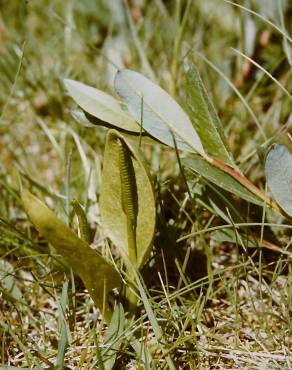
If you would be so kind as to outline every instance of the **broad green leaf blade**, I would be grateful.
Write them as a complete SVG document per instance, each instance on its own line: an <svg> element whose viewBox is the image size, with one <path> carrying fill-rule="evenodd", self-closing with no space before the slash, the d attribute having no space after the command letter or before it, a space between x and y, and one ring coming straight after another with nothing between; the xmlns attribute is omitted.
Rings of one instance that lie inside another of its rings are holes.
<svg viewBox="0 0 292 370"><path fill-rule="evenodd" d="M125 69L117 72L115 80L115 88L117 92L126 103L131 114L143 127L143 129L151 135L169 146L174 147L173 134L176 140L178 149L194 152L194 151L204 156L206 155L199 137L194 129L188 116L176 101L160 87L145 77L141 74L137 72Z"/></svg>
<svg viewBox="0 0 292 370"><path fill-rule="evenodd" d="M220 187L225 190L230 192L249 202L262 206L263 202L260 198L246 188L232 177L220 169L214 166L198 155L194 154L189 157L182 159L182 163L188 168L193 171L197 173L209 181Z"/></svg>
<svg viewBox="0 0 292 370"><path fill-rule="evenodd" d="M100 204L102 224L107 235L120 250L122 254L130 257L131 261L137 268L141 267L150 252L154 235L156 214L154 194L149 176L137 149L132 146L129 141L115 130L110 130L107 135L104 157L101 189ZM129 237L129 220L133 220L134 228L134 240L136 249L136 259L132 252ZM123 146L125 153L121 153L121 143Z"/></svg>
<svg viewBox="0 0 292 370"><path fill-rule="evenodd" d="M268 153L266 158L265 165L265 173L268 185L271 192L274 198L282 209L292 218L292 155L284 145L275 144Z"/></svg>
<svg viewBox="0 0 292 370"><path fill-rule="evenodd" d="M84 241L78 238L76 234L69 229L61 220L57 218L54 214L48 207L32 194L25 189L22 194L22 200L25 210L31 221L41 235L45 237L47 240L66 261L72 268L75 273L79 275L96 305L104 314L107 321L111 318L112 312L108 304L108 293L115 288L120 288L121 284L121 278L117 271L99 254L95 251Z"/></svg>
<svg viewBox="0 0 292 370"><path fill-rule="evenodd" d="M108 94L102 91L73 80L65 79L64 83L70 95L74 100L88 115L96 118L93 123L99 125L109 125L115 128L138 133L140 132L140 128L132 116L127 111L120 102Z"/></svg>
<svg viewBox="0 0 292 370"><path fill-rule="evenodd" d="M234 165L234 161L227 142L222 125L213 105L212 104L209 98L198 71L193 65L187 73L187 102L189 115L205 149L210 155L217 159L230 165Z"/></svg>

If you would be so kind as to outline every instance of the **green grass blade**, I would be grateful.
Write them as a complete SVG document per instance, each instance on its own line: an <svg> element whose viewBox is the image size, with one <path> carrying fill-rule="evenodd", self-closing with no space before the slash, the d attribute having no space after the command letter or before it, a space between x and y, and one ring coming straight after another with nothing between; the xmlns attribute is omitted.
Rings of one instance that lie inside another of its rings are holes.
<svg viewBox="0 0 292 370"><path fill-rule="evenodd" d="M122 334L125 328L124 313L123 307L120 303L116 308L113 314L111 322L106 332L104 339L104 348L102 352L103 364L105 370L111 370L115 363L117 355L123 340Z"/></svg>
<svg viewBox="0 0 292 370"><path fill-rule="evenodd" d="M173 370L177 369L173 362L169 354L166 354L165 341L163 335L162 331L156 318L154 312L148 299L139 276L137 272L134 269L134 273L136 280L137 284L143 304L155 335L157 341L160 345L160 347L162 351L162 353L165 353L165 359L168 365L169 369Z"/></svg>
<svg viewBox="0 0 292 370"><path fill-rule="evenodd" d="M58 344L58 352L57 354L55 370L62 370L64 366L64 362L65 354L67 348L69 344L69 333L70 333L66 322L65 313L67 307L68 295L68 282L66 279L63 284L62 292L60 302L58 302L59 319L60 329L60 338Z"/></svg>

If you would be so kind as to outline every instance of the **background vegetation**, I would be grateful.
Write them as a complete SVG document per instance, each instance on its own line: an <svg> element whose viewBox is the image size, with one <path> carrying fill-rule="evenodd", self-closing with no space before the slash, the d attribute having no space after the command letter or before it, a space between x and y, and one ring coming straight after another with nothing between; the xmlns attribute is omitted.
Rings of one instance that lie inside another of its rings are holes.
<svg viewBox="0 0 292 370"><path fill-rule="evenodd" d="M0 356L2 365L26 368L75 369L108 368L102 365L107 348L117 348L116 369L129 368L143 369L168 368L166 357L170 357L178 369L291 369L291 268L288 255L271 249L291 250L291 221L240 201L235 204L228 194L198 176L188 181L193 196L190 200L174 151L157 146L144 148L155 184L158 212L157 230L152 257L142 273L153 317L147 316L142 303L136 320L111 343L105 335L106 327L80 280L72 275L28 221L19 198L20 181L50 205L64 221L78 231L77 221L70 216L72 199L76 198L85 207L91 230L94 247L106 255L116 256L115 250L104 237L100 223L99 200L105 129L83 127L72 114L75 104L67 95L63 83L63 78L73 78L113 94L113 78L116 68L128 67L148 75L185 106L185 73L191 61L195 62L222 121L232 151L241 170L260 188L265 189L263 162L265 151L272 142L284 143L291 149L291 103L289 99L291 88L291 49L287 36L290 31L292 10L287 0L240 1L233 3L221 0L188 1L162 0L127 1L117 0L10 1L0 0L0 145L1 149L0 172L0 291ZM226 235L220 231L220 225L241 223L240 232ZM153 318L158 322L163 334L159 341L154 335ZM265 240L263 249L254 240ZM135 334L138 342L133 342L131 334Z"/></svg>

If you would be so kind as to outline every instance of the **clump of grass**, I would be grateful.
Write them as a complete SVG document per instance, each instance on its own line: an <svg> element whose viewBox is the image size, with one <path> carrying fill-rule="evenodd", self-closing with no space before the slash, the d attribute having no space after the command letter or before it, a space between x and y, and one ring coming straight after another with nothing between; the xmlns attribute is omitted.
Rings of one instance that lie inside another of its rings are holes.
<svg viewBox="0 0 292 370"><path fill-rule="evenodd" d="M258 1L252 2L250 9L227 2L211 0L194 2L182 1L115 2L100 1L76 3L67 0L62 2L6 3L0 13L1 86L0 91L1 114L0 217L0 283L1 295L0 308L1 366L29 368L70 368L83 369L102 368L110 349L117 348L115 368L165 368L200 369L219 368L276 369L291 368L291 270L289 256L264 248L255 247L254 236L291 252L291 227L289 219L279 218L267 210L265 216L255 207L239 203L237 210L233 207L228 194L198 177L186 180L192 195L191 200L174 152L156 147L146 147L145 152L155 178L158 209L157 232L151 259L142 272L140 314L110 341L106 339L107 328L80 281L30 225L24 215L19 197L19 183L23 182L53 205L59 216L77 230L77 223L70 216L70 201L75 198L84 206L93 238L93 246L105 254L115 256L115 250L102 235L98 203L104 130L82 127L72 116L70 110L74 106L65 93L62 83L64 77L73 78L109 91L112 83L113 63L149 74L184 105L185 97L185 67L191 59L195 59L223 123L238 166L260 188L264 189L264 178L261 153L273 141L282 142L291 147L288 133L291 125L289 92L290 87L288 4L271 2L265 7ZM214 231L226 223L230 224L236 238L234 243Z"/></svg>

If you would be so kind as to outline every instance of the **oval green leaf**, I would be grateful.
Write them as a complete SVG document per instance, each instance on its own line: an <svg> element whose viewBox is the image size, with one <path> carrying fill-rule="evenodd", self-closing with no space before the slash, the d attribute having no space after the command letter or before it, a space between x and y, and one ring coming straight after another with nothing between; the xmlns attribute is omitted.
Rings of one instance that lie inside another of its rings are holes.
<svg viewBox="0 0 292 370"><path fill-rule="evenodd" d="M187 104L190 118L208 154L221 161L234 166L234 161L227 142L221 122L211 101L208 96L207 92L199 74L194 64L189 70L187 74Z"/></svg>
<svg viewBox="0 0 292 370"><path fill-rule="evenodd" d="M128 257L137 268L140 268L149 254L151 249L154 235L156 212L154 195L150 178L138 150L123 136L115 130L110 130L107 135L104 157L100 201L102 224L107 235L119 249L126 262ZM131 235L131 228L133 232Z"/></svg>
<svg viewBox="0 0 292 370"><path fill-rule="evenodd" d="M115 79L115 89L127 105L130 113L143 128L147 132L152 136L156 138L160 141L174 148L173 135L174 135L178 149L192 152L194 151L204 156L206 155L200 139L195 130L188 116L176 101L163 89L141 74L137 72L125 69L117 72Z"/></svg>
<svg viewBox="0 0 292 370"><path fill-rule="evenodd" d="M64 79L64 83L70 95L74 100L87 114L87 118L94 124L99 125L110 126L115 128L137 133L140 133L140 127L119 101L114 98L110 95L102 91L84 84L80 82L68 79Z"/></svg>
<svg viewBox="0 0 292 370"><path fill-rule="evenodd" d="M292 218L292 155L284 145L275 144L270 150L267 155L265 163L265 173L268 185L269 188L274 198L282 209Z"/></svg>
<svg viewBox="0 0 292 370"><path fill-rule="evenodd" d="M76 274L80 276L84 284L96 305L104 315L105 319L109 321L112 315L112 311L108 303L108 293L115 288L120 288L121 284L121 278L117 271L97 252L90 248L89 244L82 240L73 232L59 219L55 215L48 207L32 194L25 189L22 194L22 200L25 210L31 221L36 228L66 261Z"/></svg>

